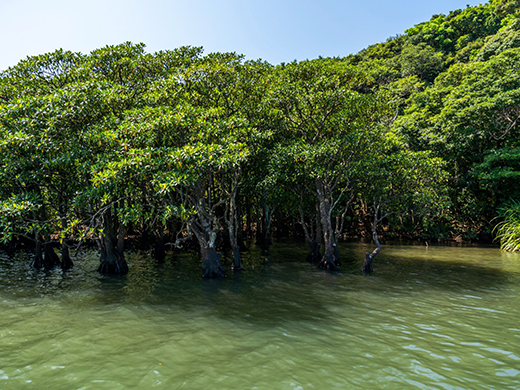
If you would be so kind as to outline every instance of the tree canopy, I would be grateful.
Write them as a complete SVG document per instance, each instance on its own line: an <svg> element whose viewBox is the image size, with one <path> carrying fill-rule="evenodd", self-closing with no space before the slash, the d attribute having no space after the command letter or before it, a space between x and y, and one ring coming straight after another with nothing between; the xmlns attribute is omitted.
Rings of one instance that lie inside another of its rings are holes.
<svg viewBox="0 0 520 390"><path fill-rule="evenodd" d="M72 266L69 248L96 241L100 249L100 272L123 273L128 269L124 253L131 237L140 237L145 248L154 237L156 258L163 258L167 243L173 248L199 248L205 277L226 276L221 251L230 248L233 269L242 269L243 239L256 231L256 239L267 251L272 233L280 236L290 229L309 243L309 258L323 268L336 270L340 264L337 242L343 237L362 235L373 238L379 251L379 237L405 236L438 239L491 237L497 216L510 220L515 214L506 207L518 205L520 155L518 120L520 116L520 41L517 1L496 0L435 17L397 36L344 58L324 58L274 66L261 61L248 61L239 53L203 53L202 48L187 47L147 54L144 44L125 43L97 49L88 54L58 51L28 58L0 73L0 239L5 243L33 243L35 267ZM61 246L61 260L53 250Z"/></svg>

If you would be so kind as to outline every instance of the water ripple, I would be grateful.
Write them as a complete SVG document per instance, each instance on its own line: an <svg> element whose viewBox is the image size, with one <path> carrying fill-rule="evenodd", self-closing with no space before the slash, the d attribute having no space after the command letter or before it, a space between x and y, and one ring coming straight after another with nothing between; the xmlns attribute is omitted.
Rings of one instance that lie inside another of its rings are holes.
<svg viewBox="0 0 520 390"><path fill-rule="evenodd" d="M250 271L223 281L202 281L185 270L194 266L191 258L182 256L159 267L146 256L130 255L130 274L123 278L101 277L93 272L98 258L86 252L78 258L73 272L64 274L58 270L47 273L31 270L24 259L11 260L0 256L0 389L5 390L26 388L61 390L70 389L271 389L474 389L499 390L520 388L519 345L520 266L497 252L472 248L468 258L453 250L431 249L427 258L424 248L395 247L381 253L376 277L366 278L357 274L359 263L342 274L329 274L317 271L305 263L273 263L260 271ZM366 249L360 246L351 248L354 259Z"/></svg>

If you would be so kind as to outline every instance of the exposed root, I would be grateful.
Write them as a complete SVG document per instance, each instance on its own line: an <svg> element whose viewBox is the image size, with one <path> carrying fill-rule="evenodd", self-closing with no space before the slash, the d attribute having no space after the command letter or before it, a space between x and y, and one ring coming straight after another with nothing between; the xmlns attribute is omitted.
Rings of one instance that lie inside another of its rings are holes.
<svg viewBox="0 0 520 390"><path fill-rule="evenodd" d="M50 246L50 244L47 244L44 253L45 251L44 258L44 267L47 269L51 269L60 264L60 260L59 257Z"/></svg>
<svg viewBox="0 0 520 390"><path fill-rule="evenodd" d="M325 270L333 271L337 271L339 270L338 267L339 265L337 261L331 260L322 259L318 265L318 268Z"/></svg>
<svg viewBox="0 0 520 390"><path fill-rule="evenodd" d="M43 257L40 253L39 255L35 255L31 263L31 267L38 269L40 269L44 267L43 261Z"/></svg>
<svg viewBox="0 0 520 390"><path fill-rule="evenodd" d="M211 269L207 269L204 271L203 278L209 279L216 278L223 278L227 277L227 273L223 267L220 266L215 269L209 270Z"/></svg>
<svg viewBox="0 0 520 390"><path fill-rule="evenodd" d="M368 275L372 274L373 270L372 263L372 258L368 252L366 253L366 257L365 259L361 270L362 272L365 276Z"/></svg>
<svg viewBox="0 0 520 390"><path fill-rule="evenodd" d="M119 261L111 262L105 261L101 263L97 270L97 272L104 274L111 274L115 275L116 274L123 275L127 273L128 273L128 266L125 260L121 261Z"/></svg>
<svg viewBox="0 0 520 390"><path fill-rule="evenodd" d="M221 259L221 255L216 252L214 248L204 251L203 266L203 278L224 278L228 276L224 268L222 267L220 259Z"/></svg>
<svg viewBox="0 0 520 390"><path fill-rule="evenodd" d="M62 255L61 262L61 269L64 271L68 270L72 268L73 268L74 264L69 255Z"/></svg>

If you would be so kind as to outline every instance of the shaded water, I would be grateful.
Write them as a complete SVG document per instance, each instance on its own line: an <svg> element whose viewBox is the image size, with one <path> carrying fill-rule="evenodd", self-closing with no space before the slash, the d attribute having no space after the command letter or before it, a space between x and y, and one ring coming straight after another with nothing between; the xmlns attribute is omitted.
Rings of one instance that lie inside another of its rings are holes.
<svg viewBox="0 0 520 390"><path fill-rule="evenodd" d="M266 265L260 266L262 258L254 252L248 253L249 270L224 280L201 280L197 262L188 254L168 258L165 264L158 266L146 256L130 255L131 272L123 278L102 277L95 273L97 258L92 254L80 255L72 271L64 274L58 270L47 273L30 269L24 257L12 261L0 256L0 389L254 389L520 389L520 255L503 253L494 248L466 248L403 246L385 247L376 260L374 277L362 277L359 271L367 246L350 244L340 247L346 261L339 275L318 271L304 261L306 248L292 244L274 246Z"/></svg>

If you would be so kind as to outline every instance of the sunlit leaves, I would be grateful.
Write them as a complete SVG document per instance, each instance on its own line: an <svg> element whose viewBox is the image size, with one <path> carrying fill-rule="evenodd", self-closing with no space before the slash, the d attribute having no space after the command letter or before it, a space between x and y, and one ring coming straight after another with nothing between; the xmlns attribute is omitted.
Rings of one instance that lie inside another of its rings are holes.
<svg viewBox="0 0 520 390"><path fill-rule="evenodd" d="M496 239L500 241L501 249L508 251L520 251L520 202L516 201L511 201L507 206L503 207L499 210L502 221L495 227Z"/></svg>

